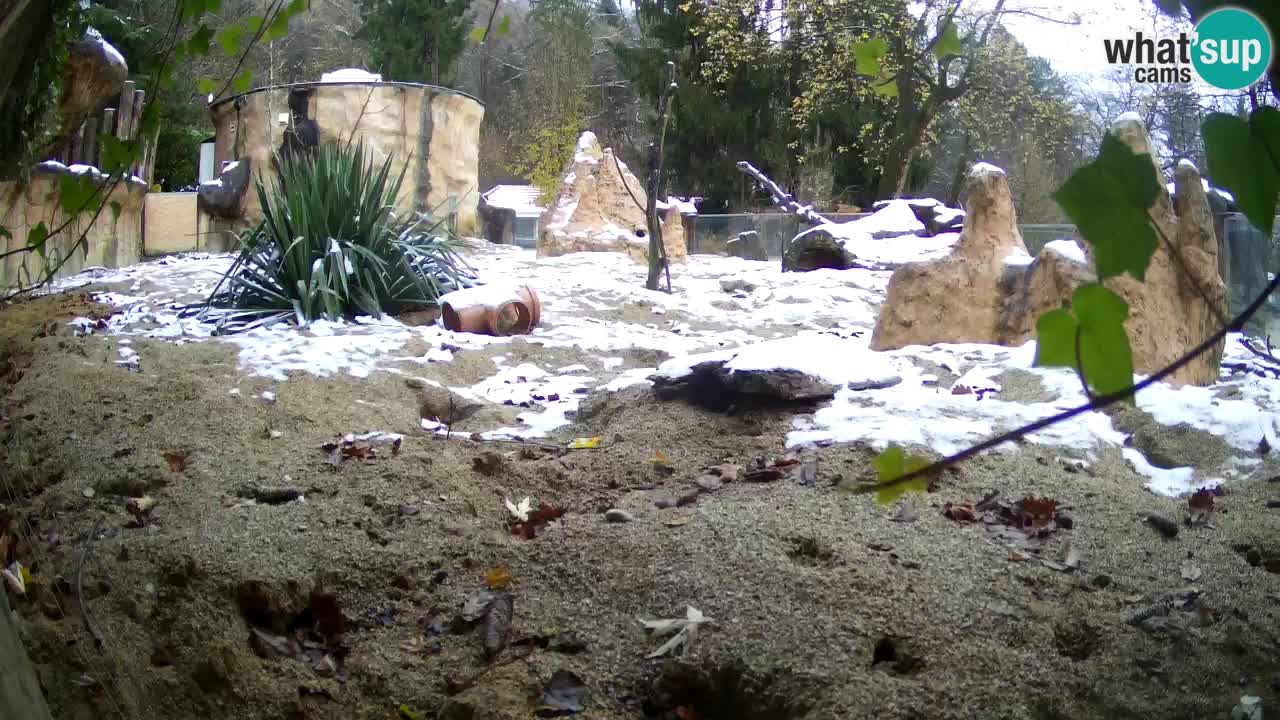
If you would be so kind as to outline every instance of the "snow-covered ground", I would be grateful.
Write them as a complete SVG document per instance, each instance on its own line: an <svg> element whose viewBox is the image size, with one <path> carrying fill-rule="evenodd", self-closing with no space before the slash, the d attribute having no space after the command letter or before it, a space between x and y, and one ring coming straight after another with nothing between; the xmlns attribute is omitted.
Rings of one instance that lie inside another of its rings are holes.
<svg viewBox="0 0 1280 720"><path fill-rule="evenodd" d="M883 389L843 390L814 413L796 417L786 443L793 447L858 441L882 448L889 443L919 444L946 454L1005 430L1086 401L1071 371L1033 368L1034 343L1012 348L973 344L912 347L880 354L867 348L890 273L860 270L782 273L778 264L712 256L690 256L688 264L672 268L672 294L643 290L645 268L620 254L591 252L537 260L532 250L481 244L472 260L484 281L528 284L537 290L543 302L542 325L524 340L550 348L573 348L593 365L543 366L535 358L513 365L497 354L490 378L454 391L499 403L528 404L518 427L493 428L493 437L539 437L566 425L585 388L619 389L645 383L656 368L624 368L619 352L632 347L659 350L678 358L796 336L796 355L809 372L836 379L896 372L902 382ZM59 283L59 289L101 283L118 289L97 297L121 309L104 331L120 338L121 364L146 363L131 338L156 338L172 342L216 342L236 345L242 372L286 385L291 374L368 376L377 371L412 376L425 364L453 362L456 353L503 346L512 339L448 332L440 326L408 326L392 318L358 318L352 323L318 322L307 328L283 325L215 338L210 325L179 318L176 307L205 297L232 261L229 255L192 254L114 270L92 270ZM1171 494L1222 481L1257 464L1256 447L1263 436L1275 447L1280 380L1224 372L1222 383L1208 388L1156 386L1140 394L1137 404L1164 425L1186 423L1219 436L1239 452L1231 465L1214 474L1152 467L1135 449L1124 450L1136 470L1148 477L1152 491ZM1123 445L1125 437L1104 414L1093 411L1027 438L1088 462L1101 447ZM1040 402L1018 402L1001 397L1002 374L1014 369L1031 373L1041 385ZM771 350L743 356L736 362L758 368L768 357L786 363L787 343L770 343ZM1235 336L1228 339L1226 361L1237 365L1254 361ZM945 370L974 392L959 395L939 385L937 371ZM894 238L902 254L913 240L920 257L938 252L921 238Z"/></svg>

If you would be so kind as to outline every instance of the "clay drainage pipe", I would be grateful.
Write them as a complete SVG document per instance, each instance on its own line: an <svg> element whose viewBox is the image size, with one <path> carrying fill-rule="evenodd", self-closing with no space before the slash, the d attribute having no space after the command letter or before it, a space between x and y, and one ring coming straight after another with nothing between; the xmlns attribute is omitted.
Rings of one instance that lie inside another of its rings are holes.
<svg viewBox="0 0 1280 720"><path fill-rule="evenodd" d="M440 297L441 317L445 328L451 331L504 336L527 334L540 322L540 302L535 291L527 286L518 287L485 285L451 292Z"/></svg>

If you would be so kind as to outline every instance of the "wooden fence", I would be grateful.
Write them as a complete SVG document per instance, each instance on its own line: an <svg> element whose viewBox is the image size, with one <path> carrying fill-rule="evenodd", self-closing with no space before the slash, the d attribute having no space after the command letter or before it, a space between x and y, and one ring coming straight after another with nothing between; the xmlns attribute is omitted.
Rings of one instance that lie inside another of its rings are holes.
<svg viewBox="0 0 1280 720"><path fill-rule="evenodd" d="M52 158L69 165L79 164L98 167L102 155L103 137L111 136L122 141L134 141L140 130L140 120L145 104L145 90L137 89L135 81L128 81L123 84L117 107L104 110L101 117L91 117L69 138L58 157ZM129 173L142 179L150 184L153 178L157 136L153 135L143 139L142 152L138 155Z"/></svg>

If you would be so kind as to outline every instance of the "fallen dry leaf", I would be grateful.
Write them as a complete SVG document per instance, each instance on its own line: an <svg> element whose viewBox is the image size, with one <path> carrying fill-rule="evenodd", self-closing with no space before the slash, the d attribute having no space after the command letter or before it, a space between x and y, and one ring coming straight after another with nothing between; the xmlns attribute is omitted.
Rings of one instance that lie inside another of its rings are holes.
<svg viewBox="0 0 1280 720"><path fill-rule="evenodd" d="M954 503L948 502L944 504L944 516L956 522L966 523L977 522L979 517L974 507L971 503Z"/></svg>
<svg viewBox="0 0 1280 720"><path fill-rule="evenodd" d="M1018 503L1018 508L1022 518L1023 527L1029 526L1038 528L1047 526L1055 518L1057 505L1056 500L1049 498L1037 498L1028 496Z"/></svg>
<svg viewBox="0 0 1280 720"><path fill-rule="evenodd" d="M513 581L512 573L504 567L495 567L487 572L485 576L485 583L491 590L500 591L506 590Z"/></svg>
<svg viewBox="0 0 1280 720"><path fill-rule="evenodd" d="M302 653L302 649L296 640L288 637L268 633L257 628L251 628L250 633L249 643L255 654L265 659L290 658L296 658Z"/></svg>
<svg viewBox="0 0 1280 720"><path fill-rule="evenodd" d="M578 675L570 671L561 669L555 672L544 689L540 704L535 710L535 714L540 717L556 717L584 712L587 693L586 686Z"/></svg>
<svg viewBox="0 0 1280 720"><path fill-rule="evenodd" d="M576 438L567 445L568 449L591 449L600 447L602 438L599 436L584 438Z"/></svg>
<svg viewBox="0 0 1280 720"><path fill-rule="evenodd" d="M728 483L736 481L741 467L735 464L726 463L718 466L718 474L722 482Z"/></svg>
<svg viewBox="0 0 1280 720"><path fill-rule="evenodd" d="M1189 560L1182 562L1181 571L1182 578L1190 582L1194 582L1202 576L1202 571L1196 564Z"/></svg>
<svg viewBox="0 0 1280 720"><path fill-rule="evenodd" d="M526 520L516 522L511 525L511 534L529 540L534 539L538 531L551 522L557 520L567 513L565 509L540 500L537 508L530 511Z"/></svg>
<svg viewBox="0 0 1280 720"><path fill-rule="evenodd" d="M483 620L482 645L486 660L492 661L505 649L510 633L514 608L514 597L509 593L497 593L489 604Z"/></svg>
<svg viewBox="0 0 1280 720"><path fill-rule="evenodd" d="M646 657L650 659L664 656L679 648L683 647L686 652L695 639L697 631L700 625L712 622L712 619L704 615L698 610L691 606L687 606L685 618L679 618L647 621L640 620L643 626L658 638L673 633L672 638Z"/></svg>
<svg viewBox="0 0 1280 720"><path fill-rule="evenodd" d="M181 451L172 451L164 452L163 456L167 463L171 472L178 473L184 472L188 464L189 454L186 450Z"/></svg>
<svg viewBox="0 0 1280 720"><path fill-rule="evenodd" d="M688 515L682 515L684 516L679 516L666 520L664 524L668 527L677 527L686 525L691 521Z"/></svg>
<svg viewBox="0 0 1280 720"><path fill-rule="evenodd" d="M1215 507L1215 495L1213 490L1208 488L1203 488L1193 493L1188 499L1188 504L1191 509L1196 511L1203 512L1213 511Z"/></svg>

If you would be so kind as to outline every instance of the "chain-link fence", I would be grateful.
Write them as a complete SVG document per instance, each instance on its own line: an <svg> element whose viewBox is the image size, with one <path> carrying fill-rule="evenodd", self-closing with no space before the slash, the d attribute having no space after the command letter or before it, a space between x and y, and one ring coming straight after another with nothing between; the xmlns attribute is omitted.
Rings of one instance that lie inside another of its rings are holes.
<svg viewBox="0 0 1280 720"><path fill-rule="evenodd" d="M1050 242L1058 240L1070 240L1074 238L1076 229L1074 225L1066 224L1024 224L1018 226L1028 252L1033 256L1037 256L1042 249Z"/></svg>
<svg viewBox="0 0 1280 720"><path fill-rule="evenodd" d="M1273 275L1274 265L1280 258L1280 215L1276 219L1272 235L1268 237L1250 224L1242 214L1232 213L1215 217L1218 234L1223 238L1222 271L1229 289L1232 316L1242 312L1265 287ZM1263 307L1250 321L1245 331L1250 334L1260 336L1270 335L1280 339L1280 298L1273 295Z"/></svg>

